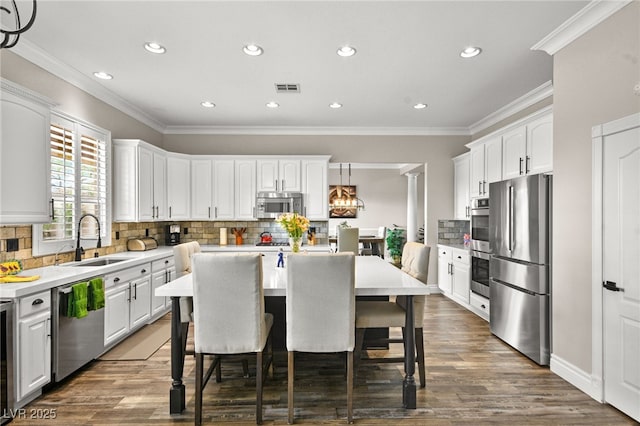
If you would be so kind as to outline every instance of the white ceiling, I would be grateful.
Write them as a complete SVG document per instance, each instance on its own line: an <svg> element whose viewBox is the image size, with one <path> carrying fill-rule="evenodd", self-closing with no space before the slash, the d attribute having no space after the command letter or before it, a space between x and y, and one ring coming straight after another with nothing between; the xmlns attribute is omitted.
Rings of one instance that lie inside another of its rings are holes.
<svg viewBox="0 0 640 426"><path fill-rule="evenodd" d="M155 128L167 132L269 132L274 130L361 131L411 133L465 133L488 115L552 80L552 59L546 52L530 50L533 46L588 3L584 1L250 1L67 1L39 0L35 25L22 37L13 51L42 65L110 103L129 110ZM300 83L300 94L276 94L274 83ZM142 49L145 41L155 41L167 47L166 55L153 55ZM458 53L470 44L483 48L481 56L463 60ZM260 44L266 53L252 58L241 51L246 43ZM335 51L345 43L354 46L358 53L350 58L339 57ZM115 79L103 82L92 76L94 71L107 71ZM217 104L209 110L199 105L205 99ZM340 110L327 107L334 100L345 105ZM278 101L280 109L265 108L268 101ZM429 107L416 111L412 106L421 101Z"/></svg>

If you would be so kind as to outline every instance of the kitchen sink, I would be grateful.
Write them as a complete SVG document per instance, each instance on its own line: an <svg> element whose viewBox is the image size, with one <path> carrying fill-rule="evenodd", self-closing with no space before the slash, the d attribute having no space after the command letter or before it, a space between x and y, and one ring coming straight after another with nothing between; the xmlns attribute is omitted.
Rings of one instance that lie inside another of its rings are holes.
<svg viewBox="0 0 640 426"><path fill-rule="evenodd" d="M84 261L75 263L71 263L64 266L79 267L87 267L104 266L113 264L128 260L130 259L112 258L100 258L102 259L97 259Z"/></svg>

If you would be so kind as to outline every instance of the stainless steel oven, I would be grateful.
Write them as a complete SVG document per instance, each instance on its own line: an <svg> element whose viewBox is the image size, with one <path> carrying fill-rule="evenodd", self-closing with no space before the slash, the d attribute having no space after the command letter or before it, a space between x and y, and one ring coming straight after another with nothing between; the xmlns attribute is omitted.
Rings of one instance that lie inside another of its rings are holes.
<svg viewBox="0 0 640 426"><path fill-rule="evenodd" d="M13 342L13 301L0 301L0 397L0 424L4 424L10 422L12 418L11 414L14 409L14 402L13 398L14 394L14 368L13 363L14 359Z"/></svg>
<svg viewBox="0 0 640 426"><path fill-rule="evenodd" d="M474 250L486 253L490 253L489 234L489 198L480 198L472 200L471 219L471 249Z"/></svg>
<svg viewBox="0 0 640 426"><path fill-rule="evenodd" d="M490 254L479 251L473 250L471 252L471 291L490 299L490 289L489 284L490 276L489 272L490 258Z"/></svg>

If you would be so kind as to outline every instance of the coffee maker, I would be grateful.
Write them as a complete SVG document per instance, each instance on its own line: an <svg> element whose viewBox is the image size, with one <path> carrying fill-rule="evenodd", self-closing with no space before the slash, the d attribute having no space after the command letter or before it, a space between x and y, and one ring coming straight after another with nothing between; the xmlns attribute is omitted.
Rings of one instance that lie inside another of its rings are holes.
<svg viewBox="0 0 640 426"><path fill-rule="evenodd" d="M177 224L170 224L165 227L165 245L171 246L180 244L180 226Z"/></svg>

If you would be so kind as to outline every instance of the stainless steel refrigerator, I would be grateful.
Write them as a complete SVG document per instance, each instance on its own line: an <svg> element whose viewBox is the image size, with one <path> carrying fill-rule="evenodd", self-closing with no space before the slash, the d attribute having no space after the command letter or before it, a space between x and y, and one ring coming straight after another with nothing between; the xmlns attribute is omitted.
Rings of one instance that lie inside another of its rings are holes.
<svg viewBox="0 0 640 426"><path fill-rule="evenodd" d="M551 294L550 273L551 190L552 178L547 175L531 175L490 184L490 198L489 237L492 256L490 263L490 328L492 333L540 365L548 365L550 358L550 298Z"/></svg>

